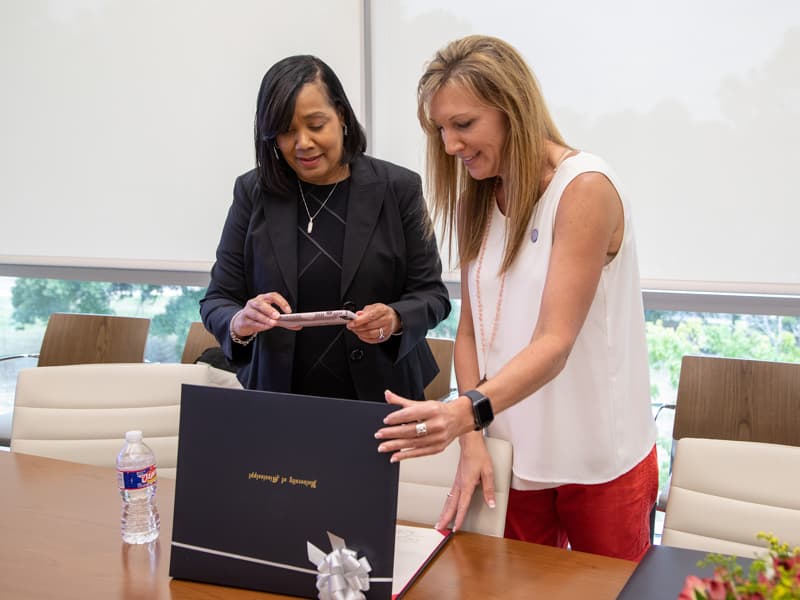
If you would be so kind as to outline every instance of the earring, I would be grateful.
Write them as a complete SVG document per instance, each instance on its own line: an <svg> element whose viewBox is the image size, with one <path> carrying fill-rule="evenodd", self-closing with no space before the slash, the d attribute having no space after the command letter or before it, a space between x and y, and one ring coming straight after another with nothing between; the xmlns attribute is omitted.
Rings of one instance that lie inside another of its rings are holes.
<svg viewBox="0 0 800 600"><path fill-rule="evenodd" d="M343 132L344 136L347 136L348 134L348 129L346 124L344 124L343 128Z"/></svg>
<svg viewBox="0 0 800 600"><path fill-rule="evenodd" d="M280 158L277 145L273 143L273 150L276 160L279 160Z"/></svg>

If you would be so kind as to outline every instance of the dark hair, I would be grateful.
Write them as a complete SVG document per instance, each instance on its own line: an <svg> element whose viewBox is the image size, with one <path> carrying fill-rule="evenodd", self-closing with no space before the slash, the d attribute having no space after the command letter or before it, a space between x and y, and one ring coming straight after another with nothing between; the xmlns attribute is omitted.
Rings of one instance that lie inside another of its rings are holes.
<svg viewBox="0 0 800 600"><path fill-rule="evenodd" d="M277 135L289 129L294 113L297 95L305 84L319 81L325 89L331 105L338 111L348 131L344 138L341 164L349 164L355 156L366 151L366 135L352 108L339 79L331 68L319 58L309 55L298 55L285 58L273 65L263 77L258 96L254 129L256 160L260 183L265 191L287 191L293 184L293 172L283 159L276 156L275 148Z"/></svg>

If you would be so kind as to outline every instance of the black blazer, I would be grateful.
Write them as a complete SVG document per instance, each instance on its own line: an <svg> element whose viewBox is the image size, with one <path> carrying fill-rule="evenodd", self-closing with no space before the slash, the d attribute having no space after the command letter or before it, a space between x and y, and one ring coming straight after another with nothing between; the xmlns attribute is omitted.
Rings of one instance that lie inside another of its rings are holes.
<svg viewBox="0 0 800 600"><path fill-rule="evenodd" d="M340 294L341 304L330 309L354 306L356 311L370 303L383 302L396 310L403 323L403 333L379 344L365 344L348 330L344 335L353 383L360 399L382 401L385 388L411 398L422 399L424 388L439 371L425 340L426 333L449 314L450 304L441 276L441 263L434 238L423 237L429 218L422 192L420 177L415 172L362 154L351 163L350 194L348 200ZM234 197L219 244L208 290L200 305L204 325L215 335L229 360L239 367L238 377L246 388L290 392L296 333L279 327L260 333L248 347L232 342L229 332L230 319L252 296L273 291L281 293L293 307L297 305L297 195L293 192L275 194L262 191L255 169L236 178Z"/></svg>

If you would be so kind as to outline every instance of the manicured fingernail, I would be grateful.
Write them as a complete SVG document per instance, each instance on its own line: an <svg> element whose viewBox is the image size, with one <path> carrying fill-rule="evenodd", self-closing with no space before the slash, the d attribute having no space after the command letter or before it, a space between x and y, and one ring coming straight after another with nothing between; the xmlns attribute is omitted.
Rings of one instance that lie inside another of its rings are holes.
<svg viewBox="0 0 800 600"><path fill-rule="evenodd" d="M391 455L393 456L390 459L390 463L395 463L399 461L399 460L395 455Z"/></svg>
<svg viewBox="0 0 800 600"><path fill-rule="evenodd" d="M383 436L381 432L376 432L374 435L375 438L378 439L382 439Z"/></svg>
<svg viewBox="0 0 800 600"><path fill-rule="evenodd" d="M378 452L382 452L381 453L386 451L385 445L382 444L378 446Z"/></svg>
<svg viewBox="0 0 800 600"><path fill-rule="evenodd" d="M494 500L490 500L488 503L489 508L493 509L496 508L496 504Z"/></svg>

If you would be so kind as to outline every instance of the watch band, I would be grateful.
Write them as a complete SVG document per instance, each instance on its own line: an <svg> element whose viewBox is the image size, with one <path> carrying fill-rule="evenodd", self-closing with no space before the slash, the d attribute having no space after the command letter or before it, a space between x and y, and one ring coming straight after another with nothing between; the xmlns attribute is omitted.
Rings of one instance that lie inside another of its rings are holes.
<svg viewBox="0 0 800 600"><path fill-rule="evenodd" d="M482 430L492 422L494 416L492 407L489 398L477 389L473 389L465 392L462 394L470 399L472 403L475 426L475 431Z"/></svg>

